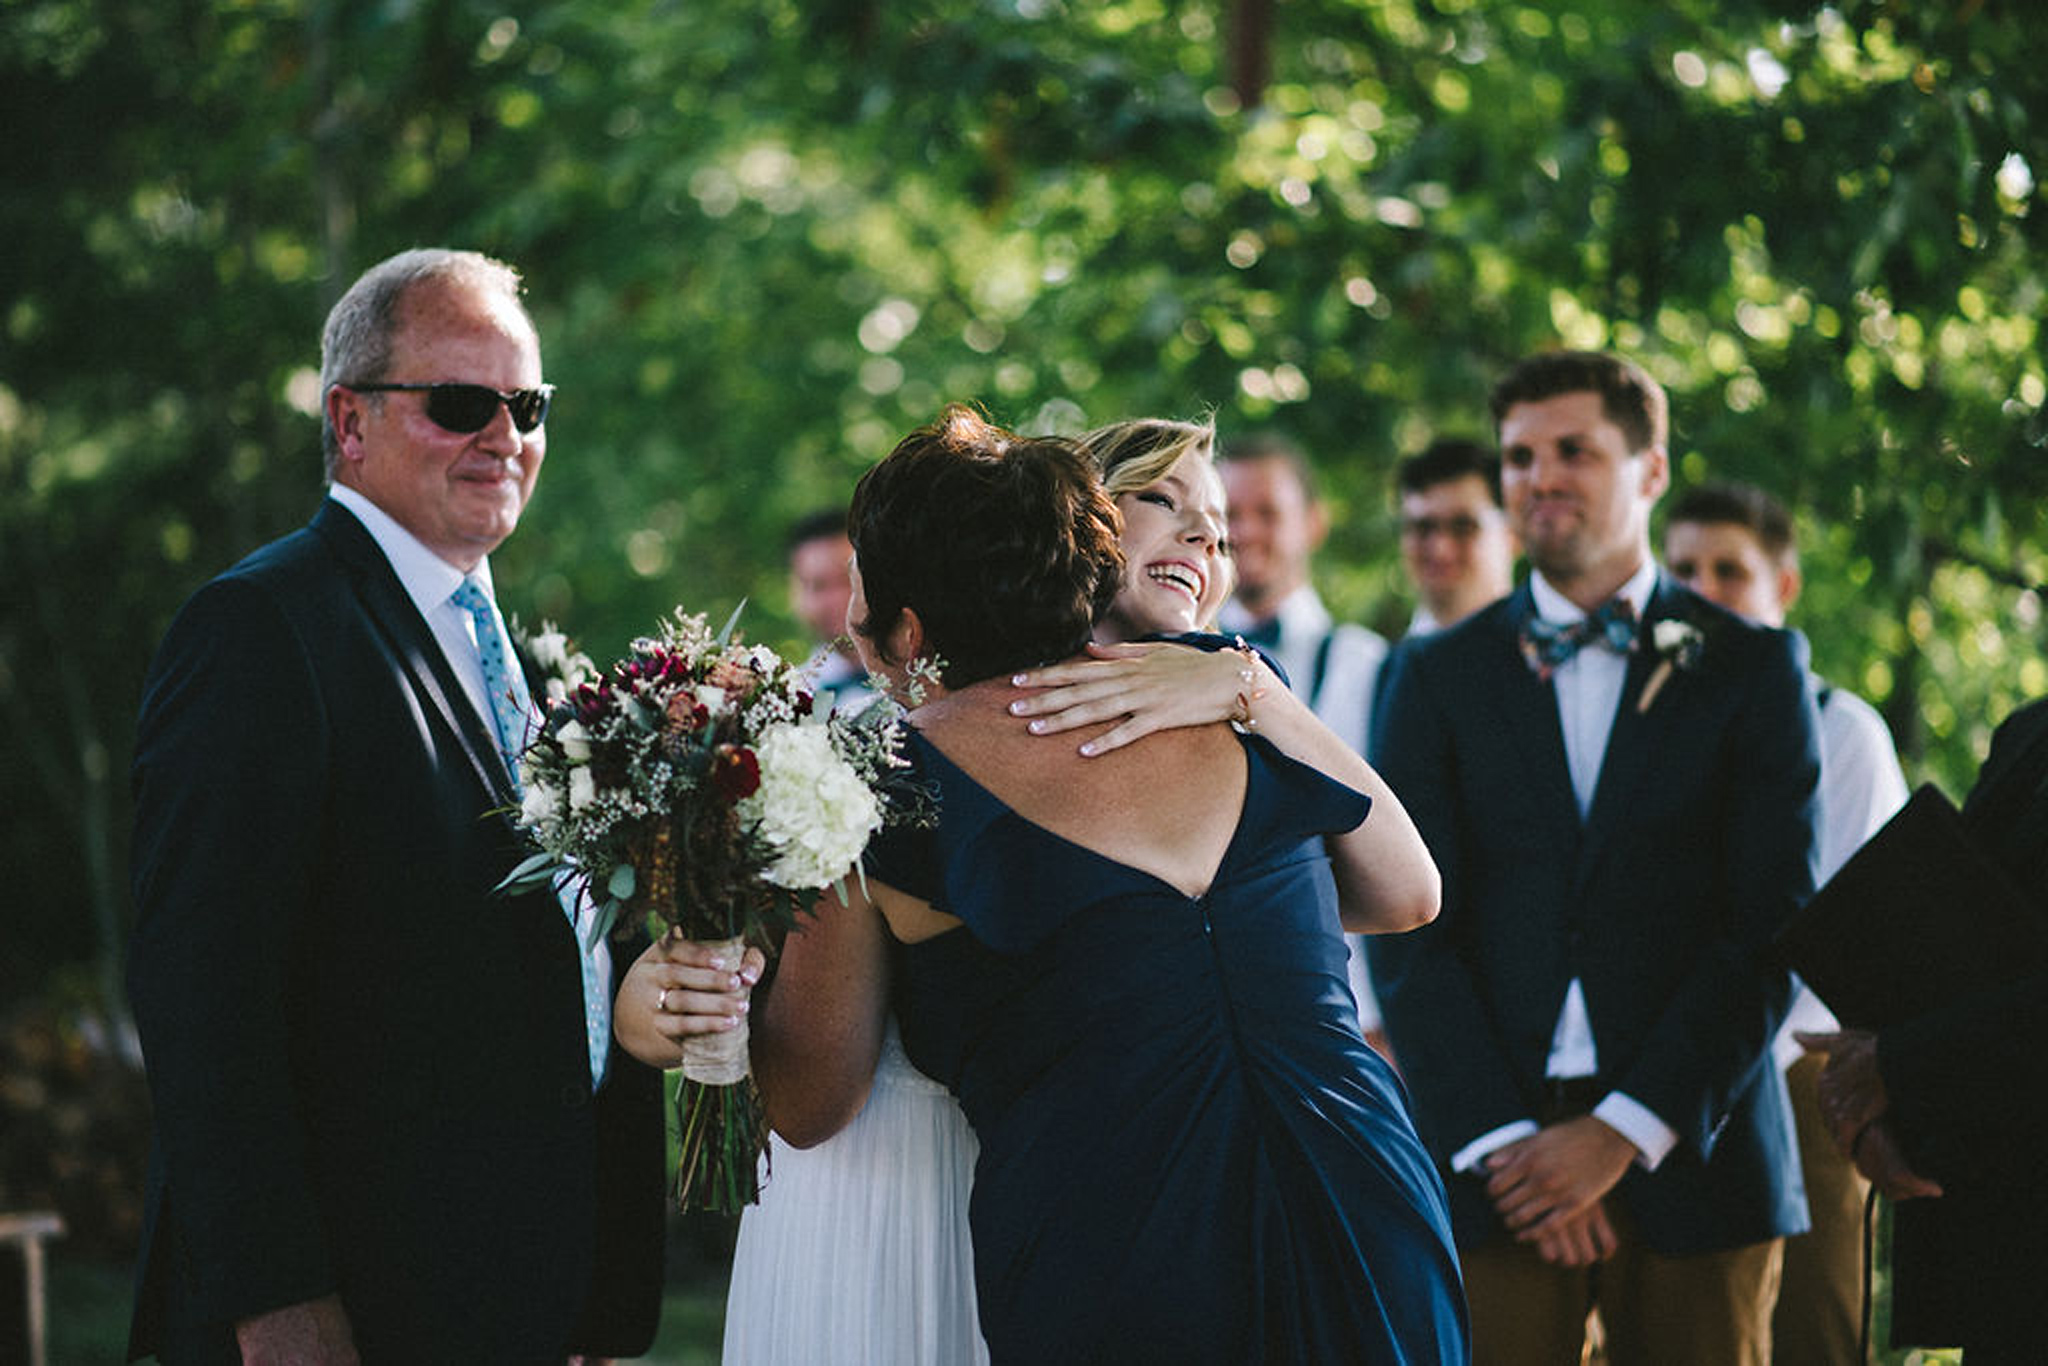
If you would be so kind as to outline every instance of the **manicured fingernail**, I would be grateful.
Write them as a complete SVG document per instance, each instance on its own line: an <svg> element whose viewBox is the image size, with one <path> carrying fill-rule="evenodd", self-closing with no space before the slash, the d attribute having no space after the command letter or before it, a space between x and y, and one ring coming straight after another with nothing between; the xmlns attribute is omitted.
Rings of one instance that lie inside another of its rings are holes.
<svg viewBox="0 0 2048 1366"><path fill-rule="evenodd" d="M739 1015L744 1015L750 1013L750 1002L742 1001L737 1007Z"/></svg>
<svg viewBox="0 0 2048 1366"><path fill-rule="evenodd" d="M1027 674L1019 673L1012 676L1011 683L1015 686L1019 687L1026 686L1026 682Z"/></svg>
<svg viewBox="0 0 2048 1366"><path fill-rule="evenodd" d="M723 970L729 966L727 959L722 956L712 958L710 966L714 970Z"/></svg>
<svg viewBox="0 0 2048 1366"><path fill-rule="evenodd" d="M1027 729L1034 734L1041 733L1045 730L1046 722L1041 719L1035 719L1028 723Z"/></svg>
<svg viewBox="0 0 2048 1366"><path fill-rule="evenodd" d="M1025 705L1021 700L1010 703L1008 708L1009 712L1014 715L1018 715L1023 714Z"/></svg>
<svg viewBox="0 0 2048 1366"><path fill-rule="evenodd" d="M722 1019L719 1024L720 1031L730 1030L736 1027L740 1022L738 1016L729 1016Z"/></svg>
<svg viewBox="0 0 2048 1366"><path fill-rule="evenodd" d="M1095 742L1091 741L1083 744L1079 747L1079 751L1083 756L1092 757L1098 752L1098 747Z"/></svg>

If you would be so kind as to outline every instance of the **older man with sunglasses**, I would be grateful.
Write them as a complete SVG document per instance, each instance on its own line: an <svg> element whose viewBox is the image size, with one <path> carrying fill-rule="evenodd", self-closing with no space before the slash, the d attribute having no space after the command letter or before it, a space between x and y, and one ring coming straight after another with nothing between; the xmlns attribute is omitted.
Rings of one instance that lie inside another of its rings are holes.
<svg viewBox="0 0 2048 1366"><path fill-rule="evenodd" d="M488 556L515 528L542 465L551 392L512 268L470 252L411 251L372 267L332 309L322 341L327 499L308 527L264 547L195 593L165 637L146 685L137 739L131 991L147 1057L157 1119L131 1352L168 1362L561 1362L578 1352L636 1356L650 1341L659 1309L662 1154L658 1075L611 1047L612 959L576 895L494 893L522 851L506 812L519 804L518 755L534 712L493 592Z"/></svg>

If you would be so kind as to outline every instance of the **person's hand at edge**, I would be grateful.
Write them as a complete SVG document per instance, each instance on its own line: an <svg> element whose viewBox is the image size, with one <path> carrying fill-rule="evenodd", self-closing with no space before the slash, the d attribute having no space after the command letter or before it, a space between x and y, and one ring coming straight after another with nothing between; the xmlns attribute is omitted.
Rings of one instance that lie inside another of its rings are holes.
<svg viewBox="0 0 2048 1366"><path fill-rule="evenodd" d="M234 1329L243 1366L361 1366L354 1343L351 1326L338 1295L333 1295L289 1305L238 1321Z"/></svg>

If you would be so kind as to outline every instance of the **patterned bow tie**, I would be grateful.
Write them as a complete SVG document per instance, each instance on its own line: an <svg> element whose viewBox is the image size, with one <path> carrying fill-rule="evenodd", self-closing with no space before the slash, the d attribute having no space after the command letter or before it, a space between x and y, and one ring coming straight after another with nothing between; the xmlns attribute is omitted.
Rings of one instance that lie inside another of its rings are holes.
<svg viewBox="0 0 2048 1366"><path fill-rule="evenodd" d="M1615 598L1578 622L1560 625L1532 615L1523 625L1518 642L1524 659L1539 679L1547 681L1553 672L1589 644L1597 644L1624 656L1636 648L1638 618L1633 604L1625 598Z"/></svg>

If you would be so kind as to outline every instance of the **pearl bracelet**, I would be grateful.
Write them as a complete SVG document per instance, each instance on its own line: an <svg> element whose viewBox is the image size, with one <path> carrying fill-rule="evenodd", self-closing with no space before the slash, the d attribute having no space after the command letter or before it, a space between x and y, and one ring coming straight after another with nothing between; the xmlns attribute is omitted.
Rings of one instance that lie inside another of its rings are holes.
<svg viewBox="0 0 2048 1366"><path fill-rule="evenodd" d="M1257 722L1251 711L1252 703L1264 697L1267 690L1261 686L1257 686L1259 655L1241 636L1236 636L1233 648L1244 660L1239 676L1245 686L1236 693L1236 707L1228 719L1233 728L1243 734L1257 731Z"/></svg>

